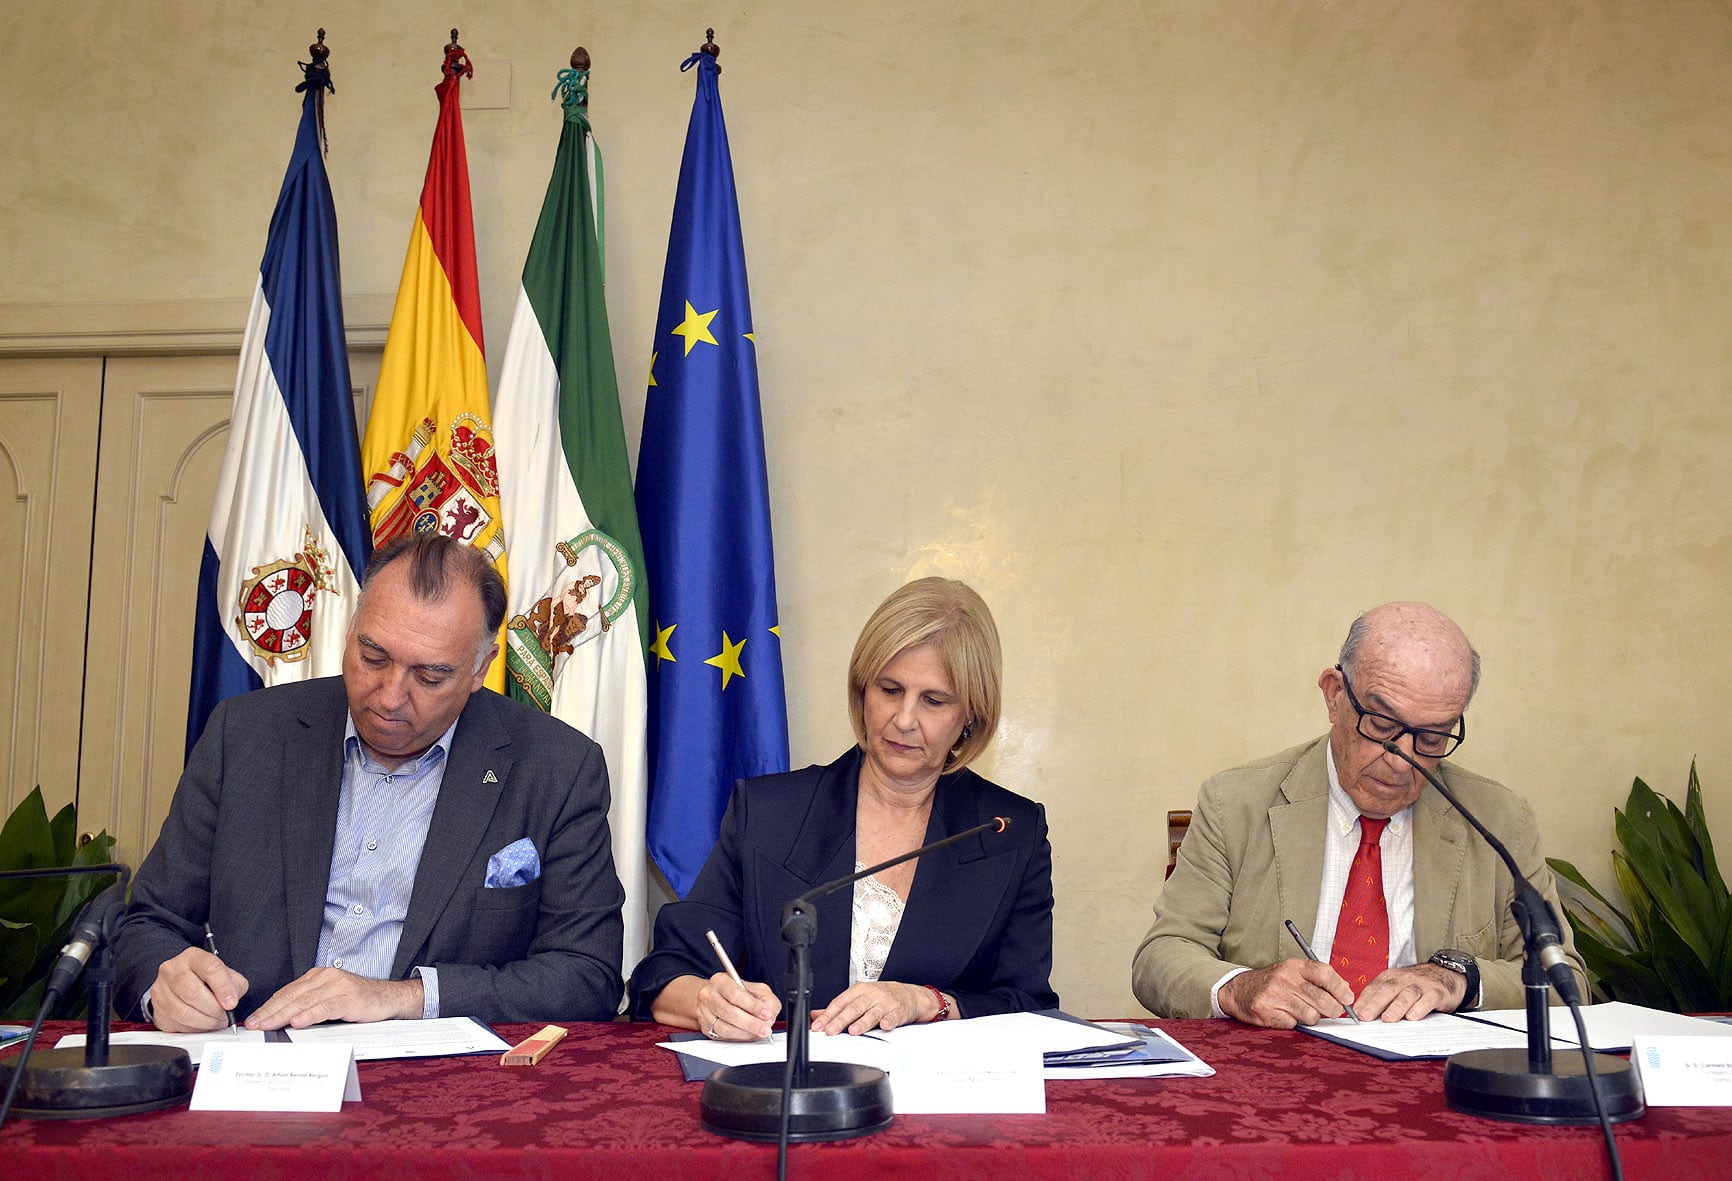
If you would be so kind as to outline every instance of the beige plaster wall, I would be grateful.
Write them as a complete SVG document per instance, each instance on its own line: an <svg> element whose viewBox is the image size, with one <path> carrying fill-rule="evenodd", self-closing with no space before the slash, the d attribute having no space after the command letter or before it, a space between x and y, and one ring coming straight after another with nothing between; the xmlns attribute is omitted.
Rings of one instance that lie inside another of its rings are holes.
<svg viewBox="0 0 1732 1181"><path fill-rule="evenodd" d="M1321 731L1315 680L1357 610L1392 597L1428 598L1464 621L1487 668L1463 761L1528 793L1550 849L1606 880L1611 813L1637 773L1676 793L1698 755L1724 857L1732 859L1732 643L1727 626L1732 555L1729 386L1732 6L1646 0L1286 0L815 4L660 1L321 4L83 1L10 6L0 93L9 149L0 184L0 304L247 297L296 120L295 61L322 22L334 52L329 147L350 296L394 292L430 139L440 46L453 23L477 63L510 63L511 106L465 116L493 367L558 135L552 76L579 41L596 57L593 110L607 162L610 303L629 433L635 441L675 179L694 83L676 67L714 24L744 220L769 446L795 761L827 760L847 742L841 674L856 627L880 597L908 576L938 571L972 580L995 607L1007 644L1009 697L1003 737L983 769L1050 808L1058 900L1056 987L1076 1012L1132 1013L1127 964L1162 874L1165 810L1189 805L1203 776Z"/></svg>

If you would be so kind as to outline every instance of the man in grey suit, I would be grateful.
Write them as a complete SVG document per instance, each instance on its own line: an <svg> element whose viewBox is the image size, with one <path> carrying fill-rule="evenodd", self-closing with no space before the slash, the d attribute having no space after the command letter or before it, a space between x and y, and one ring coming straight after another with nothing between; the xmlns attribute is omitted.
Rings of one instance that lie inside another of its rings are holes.
<svg viewBox="0 0 1732 1181"><path fill-rule="evenodd" d="M1173 1017L1225 1016L1280 1029L1341 1015L1350 1003L1362 1020L1418 1019L1433 1011L1521 1007L1521 935L1509 908L1513 883L1497 856L1415 769L1381 747L1391 739L1440 776L1470 810L1509 847L1518 865L1558 913L1566 951L1586 992L1585 977L1539 844L1533 811L1514 792L1443 760L1465 737L1465 711L1479 680L1479 658L1456 623L1423 603L1390 603L1355 620L1336 664L1318 678L1331 724L1327 736L1206 781L1191 825L1133 965L1133 992L1150 1011ZM1364 964L1361 946L1375 947L1378 957L1357 989L1343 976ZM1306 958L1283 924L1291 918L1319 959ZM1379 866L1380 880L1360 872L1367 856ZM1343 902L1350 894L1374 902L1370 908Z"/></svg>
<svg viewBox="0 0 1732 1181"><path fill-rule="evenodd" d="M606 767L600 747L565 724L483 688L505 606L504 583L485 557L440 535L394 541L374 555L348 635L341 677L289 684L229 699L217 708L191 754L158 842L139 870L130 907L117 935L117 1011L174 1032L219 1029L232 1009L251 1029L302 1027L322 1021L464 1016L490 1021L612 1019L621 1000L622 890L612 867ZM207 923L222 957L204 948Z"/></svg>

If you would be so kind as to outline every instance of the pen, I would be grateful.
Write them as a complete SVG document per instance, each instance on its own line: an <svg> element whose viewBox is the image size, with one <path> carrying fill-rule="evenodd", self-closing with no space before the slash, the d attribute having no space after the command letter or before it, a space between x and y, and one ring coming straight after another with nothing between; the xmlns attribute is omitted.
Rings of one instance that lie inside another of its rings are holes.
<svg viewBox="0 0 1732 1181"><path fill-rule="evenodd" d="M713 930L707 930L706 935L722 966L734 983L743 990L745 986L743 981L726 951Z"/></svg>
<svg viewBox="0 0 1732 1181"><path fill-rule="evenodd" d="M214 934L208 922L204 923L204 940L206 949L214 956L221 958L215 943ZM238 1034L236 1023L232 1009L226 1011L230 1032Z"/></svg>
<svg viewBox="0 0 1732 1181"><path fill-rule="evenodd" d="M1283 920L1287 929L1307 959L1313 962L1321 962L1292 920L1288 919ZM1361 1020L1350 1003L1344 1006L1347 1014L1357 1023Z"/></svg>

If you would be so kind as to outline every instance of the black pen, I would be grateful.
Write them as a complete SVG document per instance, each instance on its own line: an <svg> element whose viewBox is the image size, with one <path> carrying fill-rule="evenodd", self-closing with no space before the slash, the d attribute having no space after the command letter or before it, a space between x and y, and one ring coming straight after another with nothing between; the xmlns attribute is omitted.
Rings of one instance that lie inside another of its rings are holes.
<svg viewBox="0 0 1732 1181"><path fill-rule="evenodd" d="M205 947L212 955L221 958L215 943L214 934L208 922L204 924ZM238 1035L238 1031L233 1010L229 1008L226 1012L230 1031Z"/></svg>
<svg viewBox="0 0 1732 1181"><path fill-rule="evenodd" d="M1307 959L1313 962L1321 962L1292 920L1288 919L1283 920L1287 929ZM1346 1012L1356 1023L1361 1021L1350 1003L1345 1005Z"/></svg>

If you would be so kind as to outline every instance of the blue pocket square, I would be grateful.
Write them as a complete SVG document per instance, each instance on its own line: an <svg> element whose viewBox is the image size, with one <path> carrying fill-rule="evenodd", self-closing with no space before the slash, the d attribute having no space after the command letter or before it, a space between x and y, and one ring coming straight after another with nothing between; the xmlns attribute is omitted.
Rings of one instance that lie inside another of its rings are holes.
<svg viewBox="0 0 1732 1181"><path fill-rule="evenodd" d="M526 885L536 880L540 874L539 856L533 842L528 838L521 838L505 847L490 857L485 882L485 888L506 888Z"/></svg>

